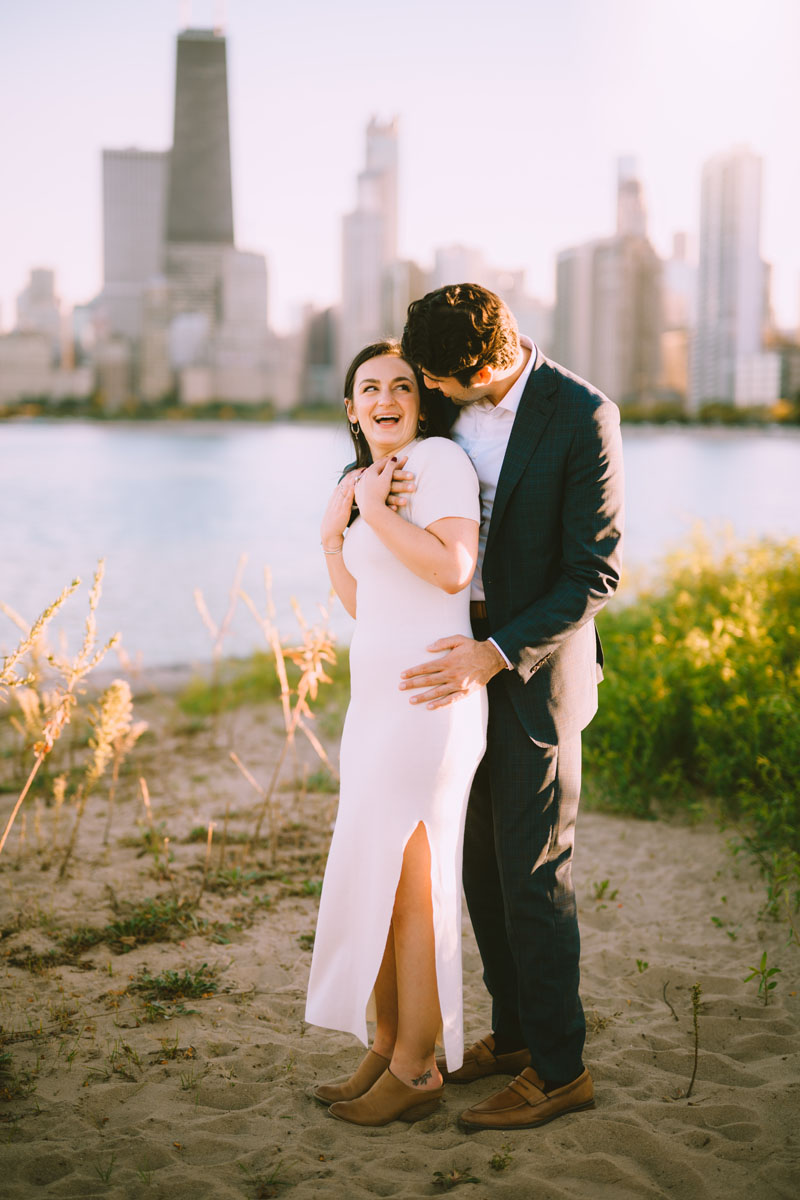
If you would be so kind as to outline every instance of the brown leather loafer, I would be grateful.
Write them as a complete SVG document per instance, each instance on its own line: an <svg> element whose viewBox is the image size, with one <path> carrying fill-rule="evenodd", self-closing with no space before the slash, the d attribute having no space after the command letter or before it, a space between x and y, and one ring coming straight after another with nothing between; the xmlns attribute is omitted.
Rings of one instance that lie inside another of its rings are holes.
<svg viewBox="0 0 800 1200"><path fill-rule="evenodd" d="M352 1100L366 1093L388 1068L389 1060L369 1050L353 1075L343 1080L318 1085L313 1091L315 1098L325 1104Z"/></svg>
<svg viewBox="0 0 800 1200"><path fill-rule="evenodd" d="M527 1068L510 1083L505 1089L463 1112L460 1119L467 1131L482 1129L510 1130L531 1128L548 1123L560 1116L594 1107L593 1084L587 1069L572 1082L549 1093L544 1092L544 1083L532 1068Z"/></svg>
<svg viewBox="0 0 800 1200"><path fill-rule="evenodd" d="M327 1111L334 1117L360 1126L383 1126L397 1119L411 1123L431 1115L439 1107L444 1087L428 1090L420 1090L403 1083L388 1068L367 1093L352 1101L333 1103Z"/></svg>
<svg viewBox="0 0 800 1200"><path fill-rule="evenodd" d="M468 1084L485 1077L497 1074L517 1075L530 1065L530 1054L527 1049L496 1055L494 1051L494 1037L490 1034L475 1043L465 1051L462 1066L453 1072L447 1072L446 1059L442 1056L435 1060L445 1082L459 1084Z"/></svg>

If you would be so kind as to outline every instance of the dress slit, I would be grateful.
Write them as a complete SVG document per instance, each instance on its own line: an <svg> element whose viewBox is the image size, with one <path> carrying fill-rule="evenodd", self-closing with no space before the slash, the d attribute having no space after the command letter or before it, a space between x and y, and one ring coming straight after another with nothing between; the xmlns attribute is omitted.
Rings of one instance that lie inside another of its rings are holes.
<svg viewBox="0 0 800 1200"><path fill-rule="evenodd" d="M430 861L429 881L431 905L431 915L434 949L434 966L440 1015L440 1023L436 1040L438 1045L444 1048L451 1069L457 1069L463 1058L463 1039L460 1022L451 1022L448 1031L449 1036L445 1036L445 1023L442 1011L441 996L446 970L444 963L448 948L446 944L447 914L438 894L441 890L442 881L436 886L438 862L428 825L424 818L419 818L403 840L399 873L392 896L392 915L394 910L408 843L420 827L424 830ZM376 1020L375 987L380 969L379 963L372 989L365 1007L365 1018L367 1022ZM382 962L392 925L391 915L381 954ZM460 954L458 960L460 967Z"/></svg>

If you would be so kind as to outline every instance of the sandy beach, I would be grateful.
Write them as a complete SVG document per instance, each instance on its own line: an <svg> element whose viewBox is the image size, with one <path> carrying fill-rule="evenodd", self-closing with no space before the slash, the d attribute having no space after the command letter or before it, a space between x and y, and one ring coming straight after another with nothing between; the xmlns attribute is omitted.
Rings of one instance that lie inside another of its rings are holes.
<svg viewBox="0 0 800 1200"><path fill-rule="evenodd" d="M494 1081L447 1089L441 1111L416 1125L360 1130L334 1120L309 1094L313 1085L352 1070L363 1050L351 1037L304 1025L304 998L319 891L336 800L335 789L319 790L318 764L307 745L288 763L274 824L277 857L263 836L245 861L241 854L259 799L228 757L231 747L263 783L280 748L282 725L277 703L245 706L215 721L187 719L165 691L142 699L135 714L151 723L123 777L107 846L105 789L91 799L67 876L59 882L52 809L29 807L23 843L16 828L0 864L2 904L0 1138L5 1197L204 1198L434 1196L455 1185L465 1197L558 1200L651 1198L787 1200L800 1194L800 955L787 923L758 917L766 895L753 865L732 855L716 826L634 821L585 811L579 820L575 870L583 938L583 996L590 1030L585 1059L595 1079L597 1107L532 1131L466 1134L458 1126L459 1111L496 1089ZM466 1042L489 1031L489 1005L465 909L463 930ZM780 967L766 1007L748 973L766 951L768 965ZM698 1017L699 1057L692 1095L687 1097L694 1061L692 988L702 987ZM152 980L193 979L197 994L160 994ZM335 747L337 713L317 722L326 746ZM137 782L148 781L154 826L147 824ZM216 823L208 874L203 882L207 822ZM65 808L57 843L62 847L73 815ZM15 799L9 788L0 798L4 816Z"/></svg>

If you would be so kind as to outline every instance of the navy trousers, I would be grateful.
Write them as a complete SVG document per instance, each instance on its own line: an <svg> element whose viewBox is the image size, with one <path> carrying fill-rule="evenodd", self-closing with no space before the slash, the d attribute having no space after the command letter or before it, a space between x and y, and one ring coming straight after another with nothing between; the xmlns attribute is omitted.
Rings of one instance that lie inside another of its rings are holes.
<svg viewBox="0 0 800 1200"><path fill-rule="evenodd" d="M545 1081L568 1082L581 1073L586 1024L579 995L580 942L571 870L575 822L579 800L581 769L581 733L556 746L540 745L527 736L514 710L501 677L489 681L489 720L486 753L477 771L470 796L465 827L463 879L469 912L484 967L484 980L492 999L492 1028L498 1035L530 1050L532 1066Z"/></svg>

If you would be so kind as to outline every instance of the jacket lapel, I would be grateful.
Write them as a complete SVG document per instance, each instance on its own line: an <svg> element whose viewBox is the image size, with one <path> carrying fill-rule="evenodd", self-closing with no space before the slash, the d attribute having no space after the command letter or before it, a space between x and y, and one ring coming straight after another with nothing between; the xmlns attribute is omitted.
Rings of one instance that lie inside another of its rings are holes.
<svg viewBox="0 0 800 1200"><path fill-rule="evenodd" d="M537 347L537 361L522 395L504 457L498 482L487 539L486 551L487 555L495 532L501 521L510 496L530 460L555 409L557 374Z"/></svg>

